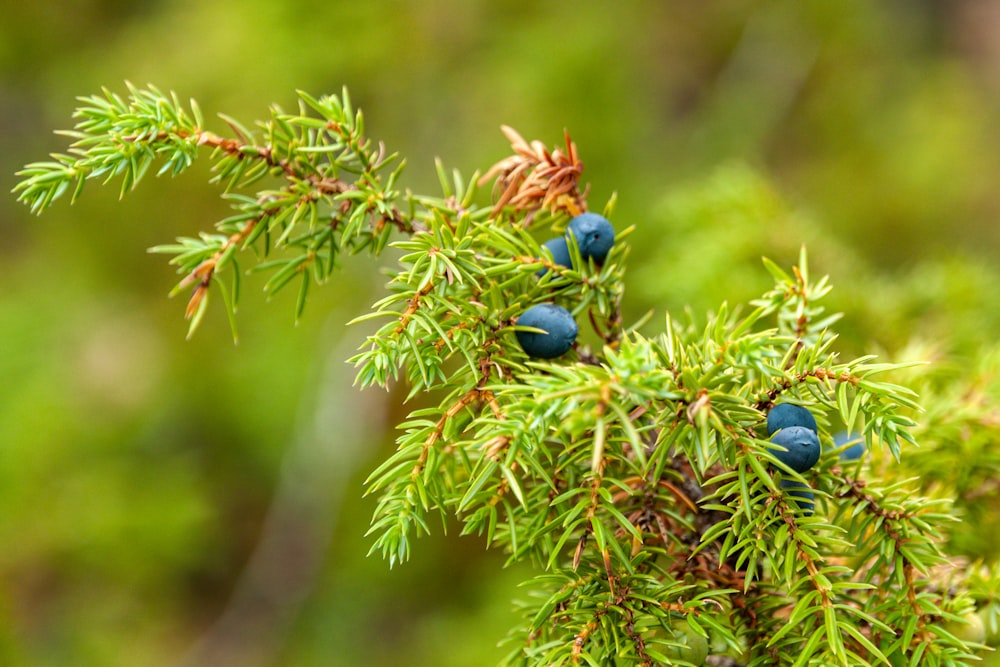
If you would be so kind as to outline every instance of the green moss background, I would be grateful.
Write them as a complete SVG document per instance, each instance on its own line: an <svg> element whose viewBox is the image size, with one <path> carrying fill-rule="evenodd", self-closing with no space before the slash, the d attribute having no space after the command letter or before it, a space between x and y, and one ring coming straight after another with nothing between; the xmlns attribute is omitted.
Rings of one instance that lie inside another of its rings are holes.
<svg viewBox="0 0 1000 667"><path fill-rule="evenodd" d="M939 364L924 393L950 382L977 382L987 401L998 402L995 362L1000 319L995 296L1000 286L1000 11L992 2L764 2L492 3L475 0L328 2L244 0L121 0L6 2L0 27L0 191L12 189L18 167L66 145L51 129L68 127L76 96L147 82L248 122L266 115L270 103L293 107L297 88L319 95L346 86L366 115L368 132L408 158L405 184L417 191L435 188L434 157L468 174L506 155L501 123L552 146L567 128L581 151L594 208L617 192L616 225L636 224L627 288L627 319L690 307L696 312L752 298L770 285L761 255L789 266L806 243L814 273L829 273L835 288L829 307L843 312L841 349L899 359L918 354ZM361 496L365 473L390 451L403 394L351 391L352 371L343 361L363 339L366 328L344 326L380 295L384 279L366 258L350 258L334 282L313 292L303 320L293 327L293 293L264 301L259 276L248 276L239 315L242 342L234 347L222 310L214 308L193 341L184 341L183 300L165 298L176 276L148 247L203 230L228 212L201 165L179 179L151 179L119 203L116 189L89 184L79 204L60 203L38 220L8 195L0 207L0 664L39 666L280 665L492 665L503 651L494 646L514 620L510 606L521 572L500 570L504 557L453 531L417 542L413 561L392 571L367 553L366 527L374 504ZM982 528L1000 513L996 490L978 496L975 525L955 539L963 554L995 560L999 547Z"/></svg>

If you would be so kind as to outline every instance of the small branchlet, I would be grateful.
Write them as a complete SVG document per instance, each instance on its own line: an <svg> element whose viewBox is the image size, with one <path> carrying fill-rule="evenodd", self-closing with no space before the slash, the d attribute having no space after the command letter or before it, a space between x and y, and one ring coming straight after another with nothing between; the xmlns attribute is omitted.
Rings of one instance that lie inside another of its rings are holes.
<svg viewBox="0 0 1000 667"><path fill-rule="evenodd" d="M216 223L216 231L151 248L150 252L168 254L182 277L172 293L193 288L185 313L190 322L189 335L198 327L206 308L210 286L218 284L235 333L235 313L240 291L239 252L251 249L264 259L255 268L272 272L264 286L266 293L274 294L295 280L299 285L296 318L302 314L310 284L324 282L336 266L338 254L370 248L376 255L389 241L391 230L414 232L412 217L401 212L396 182L403 165L380 144L374 145L364 134L363 116L353 110L348 94L315 98L301 91L298 113L286 113L276 106L255 133L230 117L222 116L233 135L225 138L205 128L201 111L193 101L187 111L173 93L166 95L153 86L140 88L129 84L127 98L105 89L104 94L80 98L75 129L61 133L74 140L67 153L52 155L53 161L31 163L18 173L24 179L14 188L19 198L38 214L69 191L75 201L87 180L121 178L121 195L135 188L155 162L163 162L157 174L179 174L193 164L200 153L207 150L213 163L213 182L220 185L235 214ZM224 285L218 275L232 263L231 285ZM266 182L270 187L247 191Z"/></svg>

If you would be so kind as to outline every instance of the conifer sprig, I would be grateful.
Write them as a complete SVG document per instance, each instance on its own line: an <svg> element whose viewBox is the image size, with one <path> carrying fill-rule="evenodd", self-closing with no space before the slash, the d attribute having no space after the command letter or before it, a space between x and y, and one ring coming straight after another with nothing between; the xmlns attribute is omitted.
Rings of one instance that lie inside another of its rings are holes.
<svg viewBox="0 0 1000 667"><path fill-rule="evenodd" d="M839 357L834 328L840 317L823 309L830 282L811 277L805 249L790 270L764 259L775 286L745 306L722 305L703 318L666 316L659 328L623 322L624 276L632 228L622 225L604 262L584 261L575 243L569 243L570 267L549 260L539 245L544 232L563 233L570 219L588 209L580 155L567 133L563 147L550 149L504 126L513 154L468 180L437 165L440 194L402 193L397 187L403 163L369 138L346 93L316 98L302 92L296 114L275 108L253 131L224 115L228 137L209 132L195 103L184 109L175 95L129 85L125 99L109 91L81 99L69 152L23 168L15 193L38 214L69 191L75 200L87 179L120 180L124 195L159 161L159 173L181 173L207 148L217 184L235 212L212 231L151 250L170 255L182 276L175 290L193 290L186 312L192 332L204 316L211 285L218 286L232 322L239 296L241 251L250 250L253 267L271 272L263 287L271 294L298 280L298 317L312 286L329 278L342 251L380 253L390 242L401 252L383 297L355 321L381 321L354 359L359 386L405 383L414 406L399 426L396 451L369 475L366 492L378 496L370 547L394 566L409 559L416 536L429 533L437 518L458 520L463 530L536 570L519 603L525 619L507 638L506 665L703 664L707 653L735 665L964 665L975 659L979 646L955 633L977 604L1000 626L998 568L958 564L948 551L954 507L941 488L897 475L879 478L886 465L906 466L905 448L950 432L994 432L996 415L973 409L959 418L933 411L929 427L916 423L922 409L915 392L900 380L913 366ZM554 360L529 359L514 337L521 312L548 301L564 307L587 331L568 353ZM809 407L825 451L815 467L800 473L784 464L766 430L767 412L783 401ZM862 437L870 459L850 465L838 458L833 433L843 427ZM969 502L977 487L961 479L955 485L959 502ZM807 507L786 485L803 485L816 495ZM998 467L989 459L974 471L980 480ZM929 456L915 455L916 470L932 469ZM484 202L480 188L493 183L493 200Z"/></svg>
<svg viewBox="0 0 1000 667"><path fill-rule="evenodd" d="M175 94L164 94L153 86L142 88L129 84L127 98L105 89L103 94L80 98L75 129L59 133L74 139L67 153L53 155L51 161L31 163L18 173L22 178L14 191L37 214L71 189L71 201L78 197L87 179L121 180L121 195L135 188L156 161L163 162L157 174L184 172L205 149L213 163L213 182L222 186L234 214L216 223L215 231L150 248L150 252L168 254L182 276L172 293L192 289L184 315L190 320L189 335L196 329L206 312L210 287L217 284L232 325L240 293L239 253L251 248L261 259L254 268L271 272L263 288L271 295L295 280L300 285L295 317L300 317L311 284L324 282L335 268L338 254L370 248L376 254L386 245L393 230L413 232L415 222L399 208L400 194L395 185L403 164L381 144L374 144L364 136L363 114L354 111L348 95L315 97L300 91L299 112L290 114L272 106L270 118L253 131L229 116L222 116L232 135L225 138L207 129L196 102L185 109ZM218 275L232 265L230 285L224 284Z"/></svg>

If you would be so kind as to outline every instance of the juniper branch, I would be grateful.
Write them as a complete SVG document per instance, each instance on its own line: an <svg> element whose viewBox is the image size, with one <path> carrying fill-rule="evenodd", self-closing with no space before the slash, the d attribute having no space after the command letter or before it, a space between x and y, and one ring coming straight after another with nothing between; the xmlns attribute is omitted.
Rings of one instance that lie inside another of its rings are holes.
<svg viewBox="0 0 1000 667"><path fill-rule="evenodd" d="M893 378L907 367L863 357L843 362L835 349L837 315L823 311L830 282L810 277L805 249L790 271L764 260L775 286L743 309L724 304L701 321L667 318L657 332L623 322L624 277L631 227L622 227L604 263L584 262L574 244L570 268L557 265L541 253L540 234L564 232L568 219L587 210L588 187L580 184L583 161L567 133L564 146L552 149L504 127L513 154L468 181L438 165L440 195L402 193L397 184L404 163L365 136L363 118L346 96L300 96L296 114L274 108L254 131L224 115L228 136L208 131L196 103L183 108L176 95L129 85L127 98L111 93L81 99L69 152L25 167L15 193L38 214L68 192L74 201L87 179L121 180L121 194L133 189L158 160L161 173L180 174L206 149L213 161L213 181L235 211L211 232L151 249L171 256L181 276L175 291L193 289L186 311L192 332L203 317L212 285L219 288L232 322L238 298L241 253L252 249L255 268L272 272L263 287L269 294L299 280L298 317L311 286L330 277L342 252L380 253L390 242L402 253L381 300L355 321L384 320L353 360L361 387L405 382L417 404L399 427L396 451L367 479L367 493L378 495L371 548L395 565L408 559L415 537L430 532L433 515L456 517L464 530L540 571L528 585L524 623L512 633L505 665L692 664L689 638L710 639L714 659L743 664L965 664L977 648L946 628L970 608L969 588L983 602L1000 600L995 570L962 579L956 593L935 581L934 569L946 565L944 527L953 518L947 502L918 495L910 482L848 476L830 445L835 424L858 429L873 456L884 450L896 461L916 439L917 394ZM579 343L560 360L529 359L513 337L521 313L534 304L555 301L594 329L598 344ZM808 474L783 464L765 432L766 413L779 401L790 400L813 409L826 453ZM816 490L818 510L806 512L781 484L790 480ZM493 182L494 199L482 202L481 188ZM219 277L230 268L230 287Z"/></svg>

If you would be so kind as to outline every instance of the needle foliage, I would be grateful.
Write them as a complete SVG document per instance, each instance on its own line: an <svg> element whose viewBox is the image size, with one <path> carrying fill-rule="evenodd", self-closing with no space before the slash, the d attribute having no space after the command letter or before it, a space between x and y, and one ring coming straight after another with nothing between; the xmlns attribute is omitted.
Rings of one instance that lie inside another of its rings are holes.
<svg viewBox="0 0 1000 667"><path fill-rule="evenodd" d="M970 447L985 447L990 425L975 412L923 411L911 384L919 384L920 370L867 357L844 359L837 353L837 315L824 311L829 280L811 274L804 247L794 267L763 261L774 286L749 304L722 305L703 316L664 314L626 323L621 315L631 227L614 217L614 200L599 208L618 227L616 242L602 265L584 260L571 242L571 268L551 262L539 245L590 208L578 150L570 138L554 149L504 128L513 153L482 173L466 178L437 164L441 193L404 192L397 183L404 163L365 133L363 118L346 95L300 96L297 111L274 109L252 129L224 115L226 134L209 131L196 104L157 90L129 85L125 96L109 91L81 99L67 152L24 167L14 192L38 214L65 194L74 200L89 180L117 183L124 196L150 172L179 174L205 153L213 165L213 180L234 211L207 232L150 249L170 256L181 277L173 291L191 291L186 312L193 333L217 291L233 325L245 270L266 271L263 287L269 294L296 284L300 317L311 288L331 277L343 252L379 254L390 244L399 251L383 298L355 320L381 323L354 358L360 387L405 383L413 409L398 427L397 451L370 474L366 490L379 498L371 526L372 551L394 565L407 561L418 537L452 521L517 562L531 563L537 575L524 584L523 623L505 637L507 665L958 665L974 663L986 637L965 632L977 608L996 626L997 572L952 554L955 511L998 466L994 458L981 458L973 472L948 484L931 482L947 470L932 460L958 428L980 429ZM779 401L806 406L815 415L824 452L815 468L799 474L781 464L766 433L766 412ZM528 359L514 337L520 312L549 301L569 309L585 332L569 353L555 360ZM860 461L841 461L833 436L845 429L868 450ZM805 484L816 494L814 512L799 505L794 490Z"/></svg>

